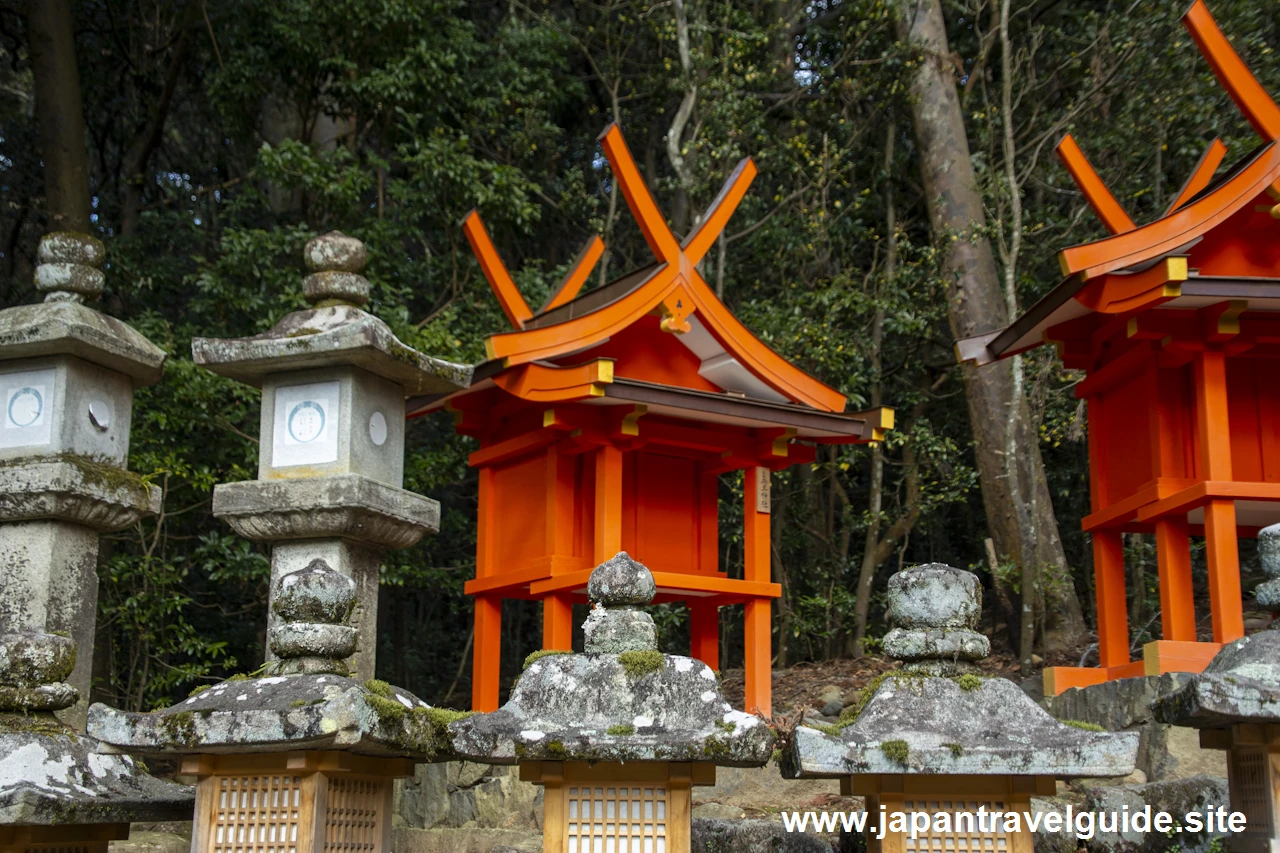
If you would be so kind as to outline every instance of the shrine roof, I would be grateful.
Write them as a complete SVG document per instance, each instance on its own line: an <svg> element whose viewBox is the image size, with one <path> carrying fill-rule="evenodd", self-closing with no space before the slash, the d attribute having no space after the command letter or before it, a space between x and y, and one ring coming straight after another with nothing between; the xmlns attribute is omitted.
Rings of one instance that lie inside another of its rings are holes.
<svg viewBox="0 0 1280 853"><path fill-rule="evenodd" d="M697 265L713 245L757 172L749 157L740 162L696 228L681 243L671 231L640 174L616 125L609 125L599 139L622 192L657 260L586 293L580 292L604 248L599 236L592 238L546 305L536 313L530 309L501 261L477 213L470 213L463 226L484 272L514 330L490 335L485 342L489 361L476 368L482 376L496 363L500 371L572 355L601 345L649 315L661 316L660 326L698 358L700 381L760 401L792 404L811 410L840 413L847 402L842 394L794 366L761 341L732 314L698 272Z"/></svg>
<svg viewBox="0 0 1280 853"><path fill-rule="evenodd" d="M1231 300L1247 300L1249 310L1280 311L1280 256L1268 251L1261 260L1245 259L1238 246L1274 244L1275 220L1280 214L1280 109L1256 80L1218 28L1202 1L1198 0L1182 19L1221 83L1263 139L1263 143L1216 179L1214 174L1227 153L1219 139L1212 142L1185 185L1161 217L1142 226L1134 224L1069 134L1060 142L1057 152L1097 215L1112 233L1108 237L1063 249L1058 256L1064 277L1052 290L1006 327L956 341L957 359L982 365L1047 343L1055 326L1090 314L1123 315L1154 308L1196 309Z"/></svg>

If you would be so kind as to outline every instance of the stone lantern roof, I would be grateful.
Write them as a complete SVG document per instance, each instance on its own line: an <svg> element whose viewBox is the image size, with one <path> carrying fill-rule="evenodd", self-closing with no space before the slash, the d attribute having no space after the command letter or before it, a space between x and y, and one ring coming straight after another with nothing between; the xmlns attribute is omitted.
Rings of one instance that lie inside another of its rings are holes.
<svg viewBox="0 0 1280 853"><path fill-rule="evenodd" d="M445 726L460 714L433 708L406 690L377 681L360 682L350 677L344 660L356 650L357 630L346 624L356 603L356 583L317 558L304 569L280 577L271 602L279 622L270 631L270 645L279 658L266 664L259 677L238 676L203 689L176 705L153 713L125 713L97 703L89 709L89 733L117 749L146 754L241 754L312 750L338 750L367 755L405 757L427 761L451 758Z"/></svg>
<svg viewBox="0 0 1280 853"><path fill-rule="evenodd" d="M1139 734L1088 731L1058 722L1008 679L980 677L972 663L988 655L988 639L974 631L980 612L980 585L976 575L940 564L928 564L897 573L890 579L888 608L893 630L884 638L885 651L905 662L903 669L889 673L865 689L867 698L835 726L799 725L783 758L783 774L791 778L864 774L1014 775L1065 778L1089 776L1123 776L1133 771Z"/></svg>
<svg viewBox="0 0 1280 853"><path fill-rule="evenodd" d="M368 260L365 247L360 241L335 231L309 241L303 255L310 273L303 281L303 293L313 307L288 314L266 333L239 339L196 338L192 345L194 362L220 374L258 388L266 375L315 367L354 366L401 385L409 395L449 394L470 384L471 367L429 357L402 343L382 320L362 310L370 295L370 284L360 273Z"/></svg>
<svg viewBox="0 0 1280 853"><path fill-rule="evenodd" d="M1268 579L1254 588L1257 603L1273 612L1273 620L1268 629L1225 645L1201 673L1189 676L1182 686L1157 700L1153 705L1154 716L1160 722L1200 729L1226 728L1238 723L1280 723L1280 622L1275 618L1280 611L1280 525L1273 525L1260 531L1257 538L1262 567Z"/></svg>
<svg viewBox="0 0 1280 853"><path fill-rule="evenodd" d="M0 312L0 360L25 359L46 356L71 355L129 376L136 386L152 385L159 380L166 355L162 350L128 325L84 305L83 300L97 298L102 292L104 276L100 269L105 257L103 243L90 235L73 232L54 232L43 237L39 245L35 281L37 289L45 293L45 302L8 308Z"/></svg>
<svg viewBox="0 0 1280 853"><path fill-rule="evenodd" d="M0 757L0 825L71 825L190 819L193 799L192 788L153 778L129 756L99 754L97 740L77 733L57 720L52 714L77 702L78 692L64 680L70 675L75 659L75 644L67 637L35 631L0 635Z"/></svg>
<svg viewBox="0 0 1280 853"><path fill-rule="evenodd" d="M507 703L496 711L469 717L449 725L454 747L463 759L495 764L545 760L645 762L705 762L729 766L761 766L769 762L775 737L762 718L733 710L725 700L716 673L700 661L687 657L663 654L657 650L653 619L635 606L650 603L656 591L653 575L622 551L593 571L587 589L594 606L585 624L585 653L554 652L531 656Z"/></svg>

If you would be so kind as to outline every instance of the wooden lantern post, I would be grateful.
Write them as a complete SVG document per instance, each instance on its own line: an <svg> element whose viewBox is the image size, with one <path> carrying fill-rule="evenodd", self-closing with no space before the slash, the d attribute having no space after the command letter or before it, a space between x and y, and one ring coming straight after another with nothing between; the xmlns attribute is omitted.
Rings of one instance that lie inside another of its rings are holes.
<svg viewBox="0 0 1280 853"><path fill-rule="evenodd" d="M592 567L624 549L654 568L659 601L682 601L689 607L693 655L719 669L719 607L735 603L746 608L746 708L770 712L771 600L782 593L771 572L769 472L814 459L813 444L879 442L894 420L891 408L844 414L845 397L775 354L730 313L696 269L715 242L757 171L751 159L741 161L697 227L682 242L670 231L615 124L599 137L606 157L656 261L594 290L580 293L604 245L594 236L552 298L536 313L528 307L475 212L463 226L492 289L514 329L486 338L487 361L477 366L469 389L410 400L410 417L445 408L454 414L457 432L480 440L468 462L479 470L477 569L465 590L475 598L473 708L495 710L499 699L500 605L503 598L533 599L543 603L542 649L568 650L572 639L571 603L581 600ZM730 579L718 562L718 476L745 471L744 576Z"/></svg>
<svg viewBox="0 0 1280 853"><path fill-rule="evenodd" d="M1215 179L1227 149L1216 139L1163 216L1141 227L1132 221L1069 135L1058 146L1059 157L1112 236L1063 250L1058 256L1066 279L1008 327L957 342L957 357L980 366L1052 342L1067 367L1087 374L1074 393L1088 402L1091 511L1082 526L1092 536L1099 637L1099 667L1054 667L1045 670L1046 695L1111 679L1202 669L1222 645L1244 636L1237 539L1280 519L1280 391L1268 380L1280 366L1280 144L1280 110L1227 42L1201 0L1182 19L1222 85L1262 137L1264 145ZM1124 531L1155 534L1163 638L1145 645L1142 660L1131 661L1122 537ZM1198 641L1190 551L1190 536L1204 536L1213 640Z"/></svg>

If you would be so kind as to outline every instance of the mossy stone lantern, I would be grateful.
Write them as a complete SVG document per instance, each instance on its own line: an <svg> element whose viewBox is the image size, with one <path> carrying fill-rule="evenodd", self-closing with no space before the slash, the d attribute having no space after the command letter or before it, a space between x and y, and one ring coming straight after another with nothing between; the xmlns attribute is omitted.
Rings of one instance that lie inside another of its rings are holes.
<svg viewBox="0 0 1280 853"><path fill-rule="evenodd" d="M378 580L383 549L410 547L426 533L438 530L439 504L403 489L405 397L451 393L469 384L470 368L431 358L400 342L384 322L361 308L370 298L370 284L361 274L367 259L363 243L336 231L309 241L303 253L310 273L303 281L303 293L313 307L288 314L266 333L248 338L226 340L199 338L192 341L193 360L211 371L262 389L259 479L216 486L212 512L245 538L272 543L272 581L319 558L357 582L358 598L354 620L363 641L351 658L352 669L363 679L374 677Z"/></svg>
<svg viewBox="0 0 1280 853"><path fill-rule="evenodd" d="M1028 812L1030 797L1054 794L1056 779L1086 776L1123 776L1133 771L1139 734L1088 731L1058 722L1008 679L979 677L973 663L989 654L989 640L974 630L980 614L980 584L975 574L939 564L928 564L896 573L889 580L888 615L894 627L883 641L886 653L905 662L902 669L887 674L864 689L864 701L851 707L837 726L799 725L783 757L783 775L792 778L839 777L843 794L865 796L870 827L889 817L884 837L868 836L869 853L922 853L940 850L1032 853L1034 836L1023 821L1015 828L1002 821L984 827L951 820L958 812ZM929 828L913 837L897 828L910 826L913 813L930 814ZM945 821L932 816L947 813Z"/></svg>
<svg viewBox="0 0 1280 853"><path fill-rule="evenodd" d="M96 571L99 533L126 528L159 508L160 492L126 470L133 388L158 381L165 354L132 328L82 304L101 293L103 246L89 235L61 231L42 238L35 280L45 302L0 310L0 853L51 851L106 853L110 841L128 838L130 822L188 819L194 794L189 787L155 779L129 757L99 754L97 741L74 730L83 727L93 650L98 582Z"/></svg>
<svg viewBox="0 0 1280 853"><path fill-rule="evenodd" d="M32 631L69 634L79 653L67 681L81 696L58 715L73 727L82 728L91 680L98 581L96 572L99 534L130 527L159 509L160 490L127 471L133 388L153 384L160 379L165 353L128 325L82 304L102 293L103 243L85 233L57 232L42 237L34 283L45 295L43 302L0 310L0 521L6 526L0 547L0 633Z"/></svg>
<svg viewBox="0 0 1280 853"><path fill-rule="evenodd" d="M89 732L120 751L181 757L180 772L198 777L192 853L310 853L314 850L350 850L384 853L389 850L393 779L413 774L413 763L450 759L446 725L460 715L432 708L409 692L377 681L361 682L348 676L346 660L356 647L357 631L347 624L356 604L356 583L319 560L276 581L272 605L278 618L269 636L276 657L259 677L235 677L200 691L175 706L149 714L126 713L95 704L89 711Z"/></svg>
<svg viewBox="0 0 1280 853"><path fill-rule="evenodd" d="M1268 579L1254 590L1258 603L1274 612L1270 628L1225 645L1204 669L1179 688L1156 701L1152 709L1159 722L1200 729L1200 747L1226 751L1231 809L1246 815L1245 831L1230 836L1229 849L1235 853L1272 853L1280 848L1280 630L1274 615L1280 612L1280 525L1273 525L1258 532L1259 555Z"/></svg>
<svg viewBox="0 0 1280 853"><path fill-rule="evenodd" d="M454 747L461 758L491 764L519 764L522 779L544 785L544 853L689 853L692 785L714 785L716 766L763 766L771 757L775 736L762 718L733 710L724 699L716 674L700 660L658 652L653 618L636 607L651 602L656 592L653 575L622 551L592 571L587 589L594 606L584 626L586 653L555 652L531 655L507 703L496 711L467 717L450 725Z"/></svg>

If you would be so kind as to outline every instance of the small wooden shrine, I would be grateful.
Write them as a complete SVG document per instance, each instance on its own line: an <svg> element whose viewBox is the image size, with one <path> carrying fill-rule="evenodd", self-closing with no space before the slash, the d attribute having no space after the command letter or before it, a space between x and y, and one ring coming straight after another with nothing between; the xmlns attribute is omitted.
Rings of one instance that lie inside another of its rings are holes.
<svg viewBox="0 0 1280 853"><path fill-rule="evenodd" d="M1044 673L1047 694L1118 678L1175 671L1200 672L1222 645L1243 636L1238 539L1280 519L1280 387L1266 379L1280 369L1280 110L1233 49L1199 0L1182 19L1219 80L1264 142L1215 180L1227 148L1215 139L1163 217L1140 227L1131 220L1069 135L1058 147L1059 156L1112 236L1060 252L1065 280L1007 328L957 342L958 358L981 365L1048 343L1055 344L1066 367L1087 373L1075 394L1088 402L1092 512L1082 521L1093 540L1100 659L1098 668L1050 668ZM1155 533L1163 639L1146 645L1143 660L1131 662L1122 533ZM1197 642L1190 536L1205 537L1213 642Z"/></svg>
<svg viewBox="0 0 1280 853"><path fill-rule="evenodd" d="M579 296L604 246L594 236L560 287L538 313L531 311L505 268L476 213L469 214L464 226L479 262L514 330L486 338L487 361L476 367L470 388L447 395L409 400L409 417L444 408L454 413L457 432L480 440L469 462L480 471L476 577L465 588L475 599L473 708L487 712L498 708L501 601L506 597L543 601L543 648L567 650L572 646L571 603L581 600L592 568L623 549L653 568L660 601L685 601L689 606L693 656L718 669L718 607L743 603L746 613L746 708L770 709L771 602L781 591L770 575L769 472L814 459L813 444L879 441L892 425L892 409L844 414L845 397L792 365L761 342L728 311L696 269L715 242L757 171L751 159L742 160L693 232L681 243L664 220L616 125L599 137L607 160L656 262ZM718 477L735 470L745 470L744 577L732 578L719 566Z"/></svg>

